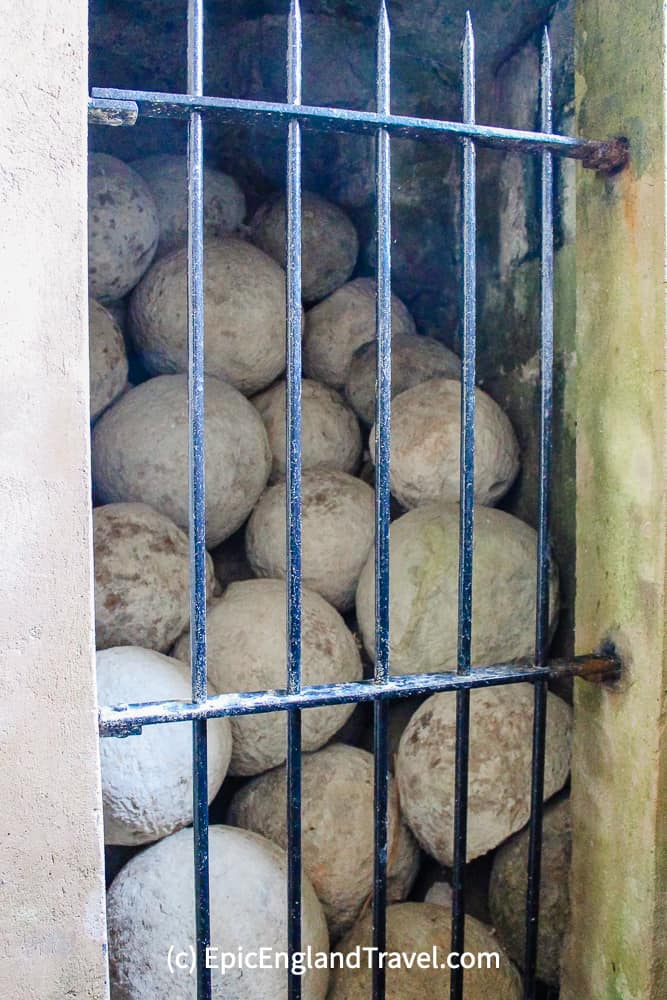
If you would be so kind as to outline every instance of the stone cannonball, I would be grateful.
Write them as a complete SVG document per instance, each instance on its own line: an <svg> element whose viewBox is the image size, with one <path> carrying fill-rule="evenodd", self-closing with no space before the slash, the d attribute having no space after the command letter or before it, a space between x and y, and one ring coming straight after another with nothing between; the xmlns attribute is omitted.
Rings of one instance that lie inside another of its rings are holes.
<svg viewBox="0 0 667 1000"><path fill-rule="evenodd" d="M437 378L419 384L397 396L392 403L392 436L390 476L392 493L404 507L411 508L439 500L458 502L460 489L461 384L456 380ZM496 504L511 486L519 470L519 447L510 421L500 407L481 389L475 391L475 503L490 506ZM375 427L371 431L369 446L374 457Z"/></svg>
<svg viewBox="0 0 667 1000"><path fill-rule="evenodd" d="M355 267L359 250L359 241L354 225L342 209L318 195L304 191L302 198L302 297L305 303L319 302L347 281ZM285 197L281 196L260 206L251 223L251 237L252 241L282 266L286 268L286 228Z"/></svg>
<svg viewBox="0 0 667 1000"><path fill-rule="evenodd" d="M192 781L192 726L186 722L144 726L140 735L125 739L101 738L100 750L105 843L111 845L130 845L143 844L160 839L191 823L193 818ZM124 646L99 651L97 655L97 687L99 704L108 706L165 700L190 701L192 693L190 674L182 662L148 649ZM223 783L231 756L232 742L231 727L228 718L215 718L208 722L208 798L211 803Z"/></svg>
<svg viewBox="0 0 667 1000"><path fill-rule="evenodd" d="M342 612L353 606L358 579L374 540L375 497L373 489L361 480L341 472L319 471L306 472L302 478L302 576L304 585L315 591ZM246 550L249 561L256 575L261 577L284 578L286 574L286 486L284 482L269 488L260 499L251 516L246 529Z"/></svg>
<svg viewBox="0 0 667 1000"><path fill-rule="evenodd" d="M392 522L390 546L391 577L390 606L392 672L401 674L456 669L457 657L459 506L447 502L418 507ZM472 663L476 666L500 664L533 655L535 636L535 606L537 535L533 528L506 512L486 507L476 507L473 575ZM366 651L374 658L374 567L371 553L360 576L356 598L357 616ZM552 561L550 585L550 627L555 628L558 608L558 580L556 566Z"/></svg>
<svg viewBox="0 0 667 1000"><path fill-rule="evenodd" d="M207 240L204 247L205 352L204 363L206 372L229 382L245 394L252 394L267 386L285 370L285 274L275 261L261 250L240 238L231 236L221 240ZM188 363L187 248L182 248L156 261L132 294L130 306L130 326L133 343L148 371L154 374L186 372Z"/></svg>
<svg viewBox="0 0 667 1000"><path fill-rule="evenodd" d="M111 989L114 1000L194 1000L197 982L188 969L168 968L170 949L188 954L195 943L195 918L192 828L180 830L132 858L120 871L107 892L107 917ZM287 1000L287 975L283 964L265 968L233 967L223 974L218 964L223 953L250 955L264 946L274 952L287 951L287 857L279 847L254 833L215 824L209 830L209 844L212 969L212 1000ZM302 887L302 937L304 950L310 945L314 953L329 950L325 915L306 877ZM327 991L328 969L307 969L302 979L303 1000L324 1000Z"/></svg>
<svg viewBox="0 0 667 1000"><path fill-rule="evenodd" d="M392 338L392 375L391 392L392 398L413 387L432 378L459 379L462 364L456 354L439 341L431 337L400 334ZM359 418L367 424L373 424L375 420L376 366L377 353L376 342L372 341L357 349L350 364L345 387L345 396Z"/></svg>
<svg viewBox="0 0 667 1000"><path fill-rule="evenodd" d="M338 392L316 381L302 379L302 471L316 469L332 469L353 474L358 466L362 448L361 434L357 418ZM285 421L286 389L285 382L281 381L253 398L252 402L260 412L266 428L273 456L272 479L277 480L285 475L286 427Z"/></svg>
<svg viewBox="0 0 667 1000"><path fill-rule="evenodd" d="M146 181L155 202L160 224L160 236L156 255L161 256L186 245L188 228L187 161L186 156L156 154L133 161L131 165ZM244 194L235 179L216 169L205 167L203 173L204 232L206 237L222 237L237 230L244 220L246 208Z"/></svg>
<svg viewBox="0 0 667 1000"><path fill-rule="evenodd" d="M532 684L521 683L472 690L470 694L470 736L467 855L469 861L488 852L524 826L530 817L530 802L534 690ZM426 852L444 865L453 865L455 748L456 742L456 698L447 691L432 696L415 712L400 741L396 772L402 809L407 823ZM562 788L569 774L572 714L571 708L555 695L548 693L544 796L546 800Z"/></svg>
<svg viewBox="0 0 667 1000"><path fill-rule="evenodd" d="M374 764L372 755L361 749L335 743L302 757L302 844L304 869L324 909L332 937L337 938L350 928L373 890L373 806ZM230 807L229 822L261 834L287 849L286 800L286 768L282 766L252 780L235 794ZM400 817L396 789L392 778L389 796L388 823L388 897L391 901L405 898L417 873L419 853L415 841Z"/></svg>
<svg viewBox="0 0 667 1000"><path fill-rule="evenodd" d="M180 374L156 377L131 389L106 411L96 424L92 436L92 456L93 478L97 496L103 502L134 501L147 503L170 517L183 529L188 528L188 444L189 440L187 376ZM234 386L209 376L205 380L206 544L210 549L232 534L245 521L265 486L269 475L271 458L265 430L257 411Z"/></svg>
<svg viewBox="0 0 667 1000"><path fill-rule="evenodd" d="M89 356L90 378L90 414L92 421L127 388L128 364L123 336L120 329L110 311L92 298L89 302Z"/></svg>
<svg viewBox="0 0 667 1000"><path fill-rule="evenodd" d="M190 616L189 597L189 549L187 535L166 516L141 503L114 503L93 509L93 539L94 551L96 647L100 649L117 646L140 646L165 652L188 625ZM207 591L210 598L213 588L213 567L209 556L207 560Z"/></svg>
<svg viewBox="0 0 667 1000"><path fill-rule="evenodd" d="M344 285L322 302L308 311L303 349L303 359L304 371L307 376L339 389L344 387L355 352L359 348L376 337L376 283L370 278L357 278ZM405 305L396 296L392 296L392 337L404 334L415 334L415 324Z"/></svg>
<svg viewBox="0 0 667 1000"><path fill-rule="evenodd" d="M142 177L120 160L102 152L89 155L88 172L88 273L90 295L103 302L120 299L136 285L153 260L159 237L159 224L156 206L149 189Z"/></svg>
<svg viewBox="0 0 667 1000"><path fill-rule="evenodd" d="M208 663L211 682L219 692L237 692L282 689L286 687L286 587L282 580L249 580L231 584L220 599L211 606L208 616ZM316 593L304 588L302 595L302 685L345 683L360 680L362 675L361 659L354 637L337 611ZM284 712L232 717L233 749L230 774L254 775L280 765L286 758L286 725ZM346 704L306 710L302 718L302 742L304 751L319 749L343 726L355 706ZM189 643L186 635L174 646L174 655L189 663Z"/></svg>
<svg viewBox="0 0 667 1000"><path fill-rule="evenodd" d="M387 952L416 958L411 967L387 961L386 986L386 1000L442 1000L449 995L450 975L448 968L420 967L416 959L421 953L432 955L435 948L437 965L444 965L451 950L451 914L447 908L433 904L409 902L396 904L387 908ZM493 962L488 969L484 963L465 971L465 1000L520 1000L523 991L518 973L501 948L491 929L472 916L465 916L465 951L473 953L500 953L499 968ZM371 970L365 954L362 950L359 968L340 968L336 965L332 971L329 1000L367 1000L371 995ZM341 942L340 949L346 955L360 948L370 947L372 942L372 913L367 911Z"/></svg>

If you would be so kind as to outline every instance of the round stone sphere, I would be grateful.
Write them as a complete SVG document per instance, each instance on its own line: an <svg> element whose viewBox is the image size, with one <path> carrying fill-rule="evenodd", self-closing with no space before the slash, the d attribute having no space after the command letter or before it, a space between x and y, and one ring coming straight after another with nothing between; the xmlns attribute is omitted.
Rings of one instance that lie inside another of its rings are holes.
<svg viewBox="0 0 667 1000"><path fill-rule="evenodd" d="M149 189L142 177L120 160L102 152L89 155L88 168L88 274L90 295L103 302L120 299L136 285L152 262L158 244L159 228L157 209Z"/></svg>
<svg viewBox="0 0 667 1000"><path fill-rule="evenodd" d="M105 843L111 845L138 845L158 840L191 823L193 818L192 755L192 726L186 722L144 726L140 735L125 739L105 738L100 739L101 772ZM148 649L125 646L101 650L96 656L98 703L107 706L165 700L190 701L192 693L190 674L182 662ZM232 748L231 727L228 718L215 718L208 721L208 798L210 803L220 788L227 772Z"/></svg>
<svg viewBox="0 0 667 1000"><path fill-rule="evenodd" d="M302 478L302 576L304 585L319 594L342 612L353 606L358 579L374 542L375 495L373 489L361 480L340 472L319 470L305 473ZM246 529L246 550L248 559L257 577L286 578L286 484L282 482L269 488L260 499L251 516Z"/></svg>
<svg viewBox="0 0 667 1000"><path fill-rule="evenodd" d="M304 869L323 907L332 938L338 938L351 927L373 890L373 816L374 763L372 755L363 750L339 743L335 743L302 757L302 844ZM228 820L231 824L255 831L287 849L286 800L286 768L282 766L252 780L236 793L231 804ZM388 897L390 901L405 899L417 872L419 853L416 843L400 817L395 785L392 778L390 785L388 815Z"/></svg>
<svg viewBox="0 0 667 1000"><path fill-rule="evenodd" d="M92 298L89 302L89 357L90 379L90 412L92 421L127 388L128 364L123 336L119 327L110 312Z"/></svg>
<svg viewBox="0 0 667 1000"><path fill-rule="evenodd" d="M305 303L317 302L324 298L347 281L355 267L359 250L359 242L355 226L341 208L318 195L305 191L302 196L302 298ZM283 195L260 206L251 223L251 239L285 269L286 265L286 201Z"/></svg>
<svg viewBox="0 0 667 1000"><path fill-rule="evenodd" d="M236 692L284 689L286 685L286 587L282 580L249 580L231 584L220 599L210 607L208 617L208 664L210 680L219 692ZM362 665L355 639L336 610L317 594L304 588L302 595L302 685L325 684L358 681L362 676ZM287 748L286 723L284 712L232 717L233 749L230 773L240 775L257 774L284 763ZM355 706L346 704L306 710L302 717L302 743L304 752L319 749L343 726ZM184 635L174 647L174 655L189 663L189 643Z"/></svg>
<svg viewBox="0 0 667 1000"><path fill-rule="evenodd" d="M332 469L353 474L358 466L362 448L361 434L357 418L338 392L316 381L302 379L302 471L317 469ZM285 414L286 398L286 385L282 380L252 399L264 422L273 456L272 479L276 480L285 476L286 432Z"/></svg>
<svg viewBox="0 0 667 1000"><path fill-rule="evenodd" d="M409 334L400 334L392 337L392 375L391 392L392 398L421 383L433 378L459 379L462 365L457 355L434 338ZM373 424L375 420L376 366L377 354L376 341L371 341L357 349L353 357L348 371L345 389L346 398L359 418L367 424Z"/></svg>
<svg viewBox="0 0 667 1000"><path fill-rule="evenodd" d="M307 312L303 350L303 366L306 375L338 389L343 389L356 350L376 337L376 282L368 278L357 278L338 289L324 301ZM392 327L392 338L402 334L415 334L415 324L405 305L396 296L392 296L391 305Z"/></svg>
<svg viewBox="0 0 667 1000"><path fill-rule="evenodd" d="M390 546L391 578L390 599L391 671L398 674L454 670L457 663L459 505L439 502L412 510L392 523ZM534 529L514 516L494 508L476 507L473 575L472 663L476 666L500 664L533 655L535 636L535 606L537 535ZM356 598L357 617L366 650L374 658L374 567L371 553L360 576ZM552 561L550 584L550 624L554 629L558 610L558 580L556 566Z"/></svg>
<svg viewBox="0 0 667 1000"><path fill-rule="evenodd" d="M186 245L188 228L187 161L186 156L156 154L133 161L131 165L145 180L155 201L160 224L160 236L156 255L161 256ZM225 173L210 167L205 167L203 173L204 232L206 237L222 237L237 230L242 223L246 212L245 197L237 181Z"/></svg>
<svg viewBox="0 0 667 1000"><path fill-rule="evenodd" d="M173 519L183 530L188 528L189 505L188 484L188 444L189 438L187 376L179 374L154 378L131 389L103 414L94 427L92 438L92 467L96 495L103 502L135 501L147 503ZM208 376L205 383L206 541L208 549L217 545L243 524L264 488L270 471L271 456L264 426L255 408L232 385Z"/></svg>
<svg viewBox="0 0 667 1000"><path fill-rule="evenodd" d="M285 370L285 274L275 261L249 242L230 236L223 240L207 240L204 246L205 357L204 362L206 372L229 382L245 394L252 394L267 386ZM134 291L130 305L130 326L133 343L147 370L153 374L186 372L188 364L187 249L183 248L157 260Z"/></svg>
<svg viewBox="0 0 667 1000"><path fill-rule="evenodd" d="M437 378L419 384L396 397L392 405L392 435L390 476L392 493L401 504L408 509L439 500L458 502L460 488L461 384L456 380ZM492 507L503 497L512 484L519 470L519 447L511 423L500 407L483 390L475 389L475 503ZM375 427L371 431L369 447L374 458Z"/></svg>
<svg viewBox="0 0 667 1000"><path fill-rule="evenodd" d="M560 979L560 964L563 941L569 922L570 905L569 892L569 877L572 845L570 803L566 799L547 806L544 813L540 889L540 917L538 934L537 977L551 986L557 987ZM522 967L524 962L525 934L526 875L528 867L529 829L528 826L500 847L494 858L489 889L489 908L499 938L515 962Z"/></svg>
<svg viewBox="0 0 667 1000"><path fill-rule="evenodd" d="M451 950L451 915L449 909L434 904L409 902L396 904L387 908L387 952L415 956L422 954L432 956L435 950L437 967L421 967L417 961L409 968L405 962L394 968L388 959L386 977L386 1000L441 1000L449 995L450 975L446 962ZM465 951L475 953L500 953L499 968L493 962L488 969L483 964L465 971L465 1000L521 1000L522 990L519 975L500 947L492 929L471 916L465 916ZM359 968L353 959L351 968L335 966L332 971L329 1000L367 1000L371 995L371 970L366 954L362 950ZM340 944L340 949L345 955L372 945L372 912L367 911Z"/></svg>
<svg viewBox="0 0 667 1000"><path fill-rule="evenodd" d="M532 684L520 683L472 690L470 694L470 729L467 858L472 860L495 848L529 821L530 801L534 691ZM424 849L440 863L449 866L453 864L454 823L454 786L456 731L456 697L447 691L431 696L415 713L401 738L396 769L401 805L406 821ZM544 789L545 801L562 788L569 774L572 715L571 707L550 692L547 698L547 724Z"/></svg>
<svg viewBox="0 0 667 1000"><path fill-rule="evenodd" d="M114 1000L193 1000L196 981L187 969L169 968L170 949L189 955L195 944L195 919L192 829L187 827L134 856L120 871L107 892L107 918L111 988ZM249 956L265 946L273 952L287 952L287 860L284 850L251 832L214 824L209 831L212 1000L287 1000L287 978L284 966L251 969L237 966L223 973L218 965L223 953ZM302 887L302 938L304 950L310 946L314 953L328 951L328 936L323 911L306 877ZM303 1000L324 1000L327 991L328 969L307 969L301 980Z"/></svg>
<svg viewBox="0 0 667 1000"><path fill-rule="evenodd" d="M116 503L94 508L93 513L93 541L94 549L96 645L98 649L119 646L140 646L163 652L167 650L189 624L189 556L188 537L168 517L141 503ZM207 560L207 591L210 599L214 583L212 563L209 556Z"/></svg>

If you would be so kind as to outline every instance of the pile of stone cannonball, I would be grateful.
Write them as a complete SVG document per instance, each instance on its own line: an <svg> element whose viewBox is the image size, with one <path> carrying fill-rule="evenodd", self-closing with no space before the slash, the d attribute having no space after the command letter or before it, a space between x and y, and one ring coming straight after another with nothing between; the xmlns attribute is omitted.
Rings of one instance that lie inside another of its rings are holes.
<svg viewBox="0 0 667 1000"><path fill-rule="evenodd" d="M190 699L189 630L186 168L182 156L153 156L127 164L106 154L91 154L89 183L90 391L98 696L102 705ZM238 181L209 165L204 172L205 424L208 679L211 693L282 689L286 673L285 198L278 192L247 219L245 196ZM356 228L340 207L306 191L303 198L302 676L304 685L357 681L372 674L374 655L375 282L361 272ZM393 376L392 381L390 655L393 674L452 671L457 657L460 395L460 359L439 340L421 335L402 300L392 297ZM100 740L105 842L111 847L143 848L122 867L109 888L108 913L112 996L119 1000L191 995L191 981L178 988L165 962L169 946L193 943L192 744L190 723L147 726L140 735ZM209 801L225 805L210 834L211 944L227 949L286 946L286 720L282 712L211 720L208 725ZM303 944L347 951L370 940L369 902L373 885L373 765L368 732L346 726L355 706L337 705L302 712ZM447 946L451 927L446 880L452 863L456 705L452 694L439 694L390 705L390 776L388 814L388 947L420 951ZM471 693L468 859L493 858L488 922L467 916L467 941L502 955L501 968L471 973L470 997L518 998L531 759L532 686L516 683ZM513 426L493 398L477 388L472 653L475 666L507 663L531 654L535 629L536 532L498 506L519 473L519 450ZM542 870L547 904L540 934L539 975L555 984L567 905L568 814L563 798L547 812ZM571 712L565 701L548 694L545 799L560 793L568 780ZM341 999L369 996L369 970L310 970L303 979L304 997ZM285 972L265 969L215 982L215 997L285 997ZM442 974L388 970L388 997L436 998L449 991ZM419 877L426 859L441 866L439 888L425 900ZM554 562L550 582L552 628L558 616L558 573Z"/></svg>

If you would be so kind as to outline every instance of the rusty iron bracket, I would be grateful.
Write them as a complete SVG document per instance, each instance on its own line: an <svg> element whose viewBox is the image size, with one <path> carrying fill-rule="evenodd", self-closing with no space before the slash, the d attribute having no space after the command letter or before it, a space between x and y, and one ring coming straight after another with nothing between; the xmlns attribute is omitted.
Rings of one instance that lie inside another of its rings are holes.
<svg viewBox="0 0 667 1000"><path fill-rule="evenodd" d="M626 167L630 160L630 143L625 137L617 137L608 140L589 142L585 154L581 159L584 168L611 175L618 173Z"/></svg>
<svg viewBox="0 0 667 1000"><path fill-rule="evenodd" d="M622 678L622 662L615 650L604 648L602 651L566 659L552 660L547 664L551 680L560 680L568 678L578 678L595 684L616 683Z"/></svg>

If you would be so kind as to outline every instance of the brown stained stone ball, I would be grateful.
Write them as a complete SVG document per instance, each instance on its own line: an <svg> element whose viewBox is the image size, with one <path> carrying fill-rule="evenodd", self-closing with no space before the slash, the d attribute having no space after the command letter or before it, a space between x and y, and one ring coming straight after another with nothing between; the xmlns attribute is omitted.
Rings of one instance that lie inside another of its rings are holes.
<svg viewBox="0 0 667 1000"><path fill-rule="evenodd" d="M231 584L220 599L210 607L208 615L208 669L211 682L219 692L265 691L286 688L286 588L283 580L250 580ZM302 593L302 680L304 685L341 683L361 680L361 659L353 636L336 610L317 594L305 588ZM287 739L284 712L232 717L233 750L230 774L254 775L280 765L286 759ZM320 749L344 724L355 706L346 704L307 710L302 717L302 738L304 751ZM174 647L173 655L188 663L190 654L188 636L183 636Z"/></svg>
<svg viewBox="0 0 667 1000"><path fill-rule="evenodd" d="M433 378L401 393L392 403L392 432L390 476L392 493L404 507L412 508L438 500L458 502L460 489L461 383L452 379ZM519 447L512 425L502 409L480 388L475 393L475 503L492 506L499 502L512 484L519 470ZM369 444L371 456L374 456L375 427L372 427Z"/></svg>
<svg viewBox="0 0 667 1000"><path fill-rule="evenodd" d="M467 843L467 860L479 857L496 847L526 824L530 816L531 771L534 693L533 684L520 683L475 689L470 692L470 734ZM432 696L415 712L401 739L397 761L397 777L402 811L408 824L425 851L442 864L453 865L455 752L456 744L456 699L448 691ZM569 774L572 716L571 707L550 692L547 697L547 722L544 789L545 801L562 788Z"/></svg>
<svg viewBox="0 0 667 1000"><path fill-rule="evenodd" d="M95 420L127 387L128 371L128 364L123 336L119 327L110 311L92 298L89 302L89 357L90 379L90 410L91 420Z"/></svg>
<svg viewBox="0 0 667 1000"><path fill-rule="evenodd" d="M156 206L148 187L142 177L120 160L103 153L94 153L89 156L88 171L88 274L90 295L103 302L121 299L136 285L153 260L159 237L159 224Z"/></svg>
<svg viewBox="0 0 667 1000"><path fill-rule="evenodd" d="M258 392L276 379L285 369L285 273L271 257L245 240L232 236L220 240L207 240L204 246L205 351L204 364L206 372L229 382L246 395ZM181 248L156 261L133 293L130 306L130 324L133 343L148 371L154 374L186 372L188 363L187 248Z"/></svg>
<svg viewBox="0 0 667 1000"><path fill-rule="evenodd" d="M314 469L331 469L354 474L358 466L362 448L361 434L357 418L338 392L325 385L309 379L302 379L302 468L304 472ZM273 456L272 479L277 480L285 475L286 433L285 412L286 386L284 381L280 381L252 399L264 422Z"/></svg>
<svg viewBox="0 0 667 1000"><path fill-rule="evenodd" d="M387 908L387 921L386 1000L441 1000L449 995L450 972L446 965L451 949L451 914L447 908L433 904L410 902L396 904ZM493 960L487 968L485 962L465 972L465 1000L521 1000L522 990L519 975L489 927L468 915L465 919L465 951L476 955L482 953L499 953L498 969ZM366 952L362 951L358 969L353 954L358 949L370 948L372 941L372 912L367 911L339 945L339 950L352 958L351 968L334 966L331 976L331 985L328 1000L367 1000L371 995L371 971ZM402 959L402 955L413 959L411 967ZM432 956L435 949L437 967L433 968ZM417 961L418 956L423 956L421 964Z"/></svg>
<svg viewBox="0 0 667 1000"><path fill-rule="evenodd" d="M177 968L174 953L190 954L195 945L195 902L192 828L180 830L133 857L118 873L107 893L107 917L111 989L113 1000L194 1000L197 982L188 969ZM287 1000L287 975L275 954L287 952L287 856L277 845L251 832L214 824L209 831L211 942L211 967L212 1000ZM324 913L306 877L302 886L302 945L314 953L328 952L329 941ZM301 979L303 1000L324 1000L327 994L328 970L319 968L306 971ZM240 951L243 956L257 956L257 969L242 965L222 971L220 965L223 952L238 957ZM257 951L268 948L268 967L261 968ZM171 954L172 972L167 960Z"/></svg>
<svg viewBox="0 0 667 1000"><path fill-rule="evenodd" d="M97 496L103 502L133 501L147 503L170 517L185 530L189 524L188 456L189 433L187 375L157 376L131 389L103 414L94 427L92 438L93 478ZM209 376L205 381L206 543L211 549L235 532L247 518L266 484L270 469L270 450L262 421L254 407L231 385Z"/></svg>
<svg viewBox="0 0 667 1000"><path fill-rule="evenodd" d="M343 389L356 350L376 337L376 283L370 278L357 278L341 287L326 299L307 312L303 352L304 371L307 376L320 381L337 389ZM405 305L396 296L392 296L392 338L404 334L415 334L415 324Z"/></svg>
<svg viewBox="0 0 667 1000"><path fill-rule="evenodd" d="M359 241L354 225L342 209L318 195L304 191L302 198L302 298L305 303L319 302L347 281L355 267L359 250ZM282 266L286 268L286 226L285 197L281 196L260 206L251 223L251 237L253 242Z"/></svg>
<svg viewBox="0 0 667 1000"><path fill-rule="evenodd" d="M156 255L161 256L186 245L188 228L187 161L185 156L156 154L133 161L131 165L145 180L155 201L160 223L160 236ZM244 195L237 181L225 173L206 166L203 172L203 193L204 231L206 237L222 237L237 230L244 220L246 208Z"/></svg>
<svg viewBox="0 0 667 1000"><path fill-rule="evenodd" d="M570 916L569 879L572 843L570 805L568 799L547 806L544 813L540 889L540 915L538 935L537 977L556 988L559 984L561 951ZM529 828L525 828L500 847L494 858L489 889L489 908L498 936L516 963L523 967L525 943L526 876L528 865Z"/></svg>
<svg viewBox="0 0 667 1000"><path fill-rule="evenodd" d="M440 377L458 380L461 369L461 362L457 355L440 342L430 337L399 334L392 338L392 373L391 392L392 398L413 387L430 379ZM374 340L357 349L350 364L345 387L345 397L359 418L367 424L373 424L375 420L376 373L377 348Z"/></svg>
<svg viewBox="0 0 667 1000"><path fill-rule="evenodd" d="M304 585L319 594L340 611L345 611L353 606L358 579L373 544L375 521L375 495L373 489L361 480L341 472L319 471L305 472L302 478L302 576ZM251 516L246 529L246 550L249 561L257 577L286 578L286 486L284 482L269 488L260 499Z"/></svg>
<svg viewBox="0 0 667 1000"><path fill-rule="evenodd" d="M162 652L167 650L188 625L190 616L189 595L189 547L187 535L166 516L141 503L113 503L93 509L93 542L94 550L96 646L99 650L117 646L139 646ZM213 587L213 569L211 560L207 557L207 592L210 599Z"/></svg>
<svg viewBox="0 0 667 1000"><path fill-rule="evenodd" d="M458 571L459 557L459 506L452 503L439 503L416 508L392 522L390 545L391 582L390 595L390 649L392 672L399 674L454 670L457 662ZM476 666L500 664L533 655L535 636L535 608L537 537L535 530L514 516L494 508L476 506L473 566L472 662ZM371 553L360 576L356 598L357 617L367 654L374 658L374 567ZM558 574L552 561L550 584L550 627L555 628L558 609Z"/></svg>

